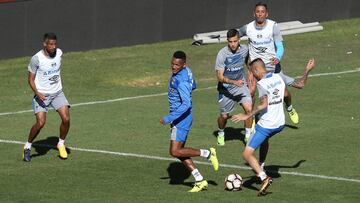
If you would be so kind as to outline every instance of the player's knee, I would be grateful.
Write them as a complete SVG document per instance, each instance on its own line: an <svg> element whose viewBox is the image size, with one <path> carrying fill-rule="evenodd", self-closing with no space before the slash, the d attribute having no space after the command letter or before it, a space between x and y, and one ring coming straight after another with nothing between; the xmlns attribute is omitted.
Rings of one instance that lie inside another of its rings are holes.
<svg viewBox="0 0 360 203"><path fill-rule="evenodd" d="M70 124L70 116L64 116L62 119L62 123L67 125Z"/></svg>
<svg viewBox="0 0 360 203"><path fill-rule="evenodd" d="M228 114L220 114L220 118L226 120L230 117L229 116Z"/></svg>
<svg viewBox="0 0 360 203"><path fill-rule="evenodd" d="M46 122L45 119L40 119L42 120L38 120L35 125L37 129L42 129L45 125Z"/></svg>
<svg viewBox="0 0 360 203"><path fill-rule="evenodd" d="M175 149L170 149L170 154L171 156L177 158L175 157L180 157L180 153L179 150Z"/></svg>
<svg viewBox="0 0 360 203"><path fill-rule="evenodd" d="M249 155L250 157L252 153L248 150L245 149L242 154L243 159L247 161L249 157Z"/></svg>

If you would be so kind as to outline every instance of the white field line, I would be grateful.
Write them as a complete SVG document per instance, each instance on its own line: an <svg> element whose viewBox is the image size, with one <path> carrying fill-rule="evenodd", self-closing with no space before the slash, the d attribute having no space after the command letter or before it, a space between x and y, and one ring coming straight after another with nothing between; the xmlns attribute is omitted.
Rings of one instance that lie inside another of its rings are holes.
<svg viewBox="0 0 360 203"><path fill-rule="evenodd" d="M177 159L166 157L155 156L138 154L130 153L117 152L104 150L90 149L79 148L73 147L66 147L74 151L88 152L104 154L108 154L121 156L128 157L132 157L148 159L156 160L171 161L178 161ZM305 177L309 177L330 180L342 181L360 183L359 179L344 178L342 177L328 176L316 174L311 174L295 172L279 171L268 171L271 172L276 172L280 174L296 176ZM246 170L251 170L251 168L242 166L227 164L220 164L220 167L228 168L232 168ZM4 140L0 139L0 143L17 144L22 145L26 143L24 142L9 140ZM51 148L55 148L55 146L53 146L42 144L33 144L34 146L38 146ZM195 163L203 165L211 165L209 162L195 161L194 160Z"/></svg>
<svg viewBox="0 0 360 203"><path fill-rule="evenodd" d="M167 91L166 93L162 93L146 95L142 95L130 97L125 97L108 100L102 100L98 101L86 102L81 103L71 104L72 107L78 106L82 106L98 104L110 103L115 102L129 100L145 98L161 96L167 95ZM316 77L323 76L336 75L345 74L349 73L360 72L360 68L357 68L357 69L346 71L337 72L321 73L309 75L309 77ZM33 110L20 110L22 111L6 112L0 113L0 116L12 115L17 114L21 114L31 112L33 112ZM198 91L212 89L216 88L216 86L212 86L210 87L202 88L195 90ZM299 77L301 76L296 76Z"/></svg>

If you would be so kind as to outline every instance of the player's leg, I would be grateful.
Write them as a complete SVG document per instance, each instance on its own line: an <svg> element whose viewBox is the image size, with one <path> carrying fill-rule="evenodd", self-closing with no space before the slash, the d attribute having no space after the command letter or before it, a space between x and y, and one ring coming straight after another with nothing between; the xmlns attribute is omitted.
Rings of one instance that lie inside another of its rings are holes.
<svg viewBox="0 0 360 203"><path fill-rule="evenodd" d="M43 101L42 101L38 98L35 95L32 100L32 108L33 108L36 119L36 121L31 128L28 137L28 139L24 147L23 156L23 160L27 162L28 162L32 159L30 159L31 147L33 142L44 126L46 122L46 114L48 110L48 103L49 105L48 97Z"/></svg>
<svg viewBox="0 0 360 203"><path fill-rule="evenodd" d="M177 158L186 158L200 156L205 158L209 160L212 164L215 171L217 171L219 166L215 148L205 149L197 149L189 147L185 147L185 143L187 138L187 135L189 131L180 129L175 126L172 127L170 146L170 155Z"/></svg>
<svg viewBox="0 0 360 203"><path fill-rule="evenodd" d="M256 125L256 130L255 134L251 136L247 146L245 148L243 155L244 160L248 163L255 172L257 176L261 179L262 183L258 194L260 194L264 193L266 189L271 183L272 179L268 176L266 174L262 168L254 155L254 151L267 139L270 134L269 130L261 127L262 126Z"/></svg>
<svg viewBox="0 0 360 203"><path fill-rule="evenodd" d="M32 159L30 159L31 147L33 142L44 126L46 122L46 112L39 112L35 114L36 120L35 124L31 127L29 134L28 139L25 145L24 144L23 160L27 162L28 162Z"/></svg>
<svg viewBox="0 0 360 203"><path fill-rule="evenodd" d="M241 105L242 105L243 109L246 114L250 114L252 110L253 106L250 90L245 86L244 85L241 89L242 97L240 101ZM244 141L247 142L251 135L252 131L253 117L250 118L244 121L245 135L245 137Z"/></svg>
<svg viewBox="0 0 360 203"><path fill-rule="evenodd" d="M285 88L284 99L284 100L286 107L286 111L288 112L290 119L294 124L298 124L299 122L299 117L297 112L293 106L291 100L291 94L288 89L289 88Z"/></svg>
<svg viewBox="0 0 360 203"><path fill-rule="evenodd" d="M59 152L61 158L66 159L68 156L64 142L70 128L70 117L69 104L63 92L62 92L56 96L53 100L51 104L58 113L61 119L60 130L59 141L57 145Z"/></svg>
<svg viewBox="0 0 360 203"><path fill-rule="evenodd" d="M218 129L217 144L221 146L225 145L225 134L224 130L226 126L227 120L229 118L229 114L227 113L220 113L220 114L217 120L218 124Z"/></svg>
<svg viewBox="0 0 360 203"><path fill-rule="evenodd" d="M171 140L170 143L170 154L174 157L178 158L185 166L191 173L195 180L195 182L194 187L188 192L199 192L199 191L207 189L208 185L207 181L205 180L195 165L190 157L193 156L200 156L200 150L185 147L185 142L187 141L180 142L175 140ZM185 156L188 155L190 156Z"/></svg>
<svg viewBox="0 0 360 203"><path fill-rule="evenodd" d="M286 109L289 115L291 121L295 124L297 124L299 121L299 117L295 109L292 105L292 99L291 94L286 86L284 94L284 100L286 107ZM283 71L280 71L279 74L280 75L287 86L292 86L293 82L294 84L295 79L284 74Z"/></svg>
<svg viewBox="0 0 360 203"><path fill-rule="evenodd" d="M267 138L261 145L259 151L259 163L262 170L264 170L265 162L268 152L269 148L269 142Z"/></svg>
<svg viewBox="0 0 360 203"><path fill-rule="evenodd" d="M218 129L217 144L221 146L224 146L225 144L225 135L224 130L226 126L227 121L229 118L229 113L234 109L236 102L222 94L219 94L219 104L220 114L217 120L218 124Z"/></svg>

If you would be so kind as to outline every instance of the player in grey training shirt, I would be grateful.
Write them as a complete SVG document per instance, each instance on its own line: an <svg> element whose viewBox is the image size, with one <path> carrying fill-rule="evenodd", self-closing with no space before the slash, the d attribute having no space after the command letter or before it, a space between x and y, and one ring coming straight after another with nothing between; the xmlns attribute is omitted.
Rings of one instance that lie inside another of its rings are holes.
<svg viewBox="0 0 360 203"><path fill-rule="evenodd" d="M46 33L44 36L43 49L33 56L28 67L29 74L28 75L28 82L35 95L32 102L36 119L36 123L32 127L29 133L28 140L24 147L23 160L29 163L32 143L41 130L44 126L46 121L46 113L51 105L58 113L61 118L60 132L59 141L57 145L61 158L66 159L67 157L67 152L64 143L70 127L70 121L69 104L62 90L61 75L60 76L61 64L61 59L62 53L61 49L57 48L57 36L53 33Z"/></svg>
<svg viewBox="0 0 360 203"><path fill-rule="evenodd" d="M240 39L238 31L235 29L230 29L227 34L228 45L221 49L217 55L215 68L218 80L219 103L220 111L220 115L218 118L218 145L224 145L225 143L224 131L227 121L230 117L229 114L233 111L236 104L241 104L245 112L250 112L252 109L252 101L250 92L247 86L245 72L245 64L247 60L248 52L248 47L245 45L240 45ZM252 118L245 121L245 134L250 136L251 132Z"/></svg>

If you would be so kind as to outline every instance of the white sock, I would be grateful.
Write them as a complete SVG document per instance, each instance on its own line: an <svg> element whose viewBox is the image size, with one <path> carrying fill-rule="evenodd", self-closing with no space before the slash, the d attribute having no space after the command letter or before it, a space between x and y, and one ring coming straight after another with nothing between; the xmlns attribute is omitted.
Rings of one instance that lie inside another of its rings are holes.
<svg viewBox="0 0 360 203"><path fill-rule="evenodd" d="M287 111L291 111L293 107L292 105L291 105L287 107Z"/></svg>
<svg viewBox="0 0 360 203"><path fill-rule="evenodd" d="M65 140L61 139L60 137L59 140L58 145L62 146L63 145L64 145Z"/></svg>
<svg viewBox="0 0 360 203"><path fill-rule="evenodd" d="M259 164L262 170L264 170L265 162L259 162Z"/></svg>
<svg viewBox="0 0 360 203"><path fill-rule="evenodd" d="M196 182L202 181L203 179L203 177L198 170L199 169L194 169L191 173L195 179Z"/></svg>
<svg viewBox="0 0 360 203"><path fill-rule="evenodd" d="M251 135L251 128L245 128L245 134L246 138L249 138Z"/></svg>
<svg viewBox="0 0 360 203"><path fill-rule="evenodd" d="M25 146L24 144L24 149L31 149L32 143L26 142Z"/></svg>
<svg viewBox="0 0 360 203"><path fill-rule="evenodd" d="M224 129L220 129L219 127L218 132L218 136L224 136Z"/></svg>
<svg viewBox="0 0 360 203"><path fill-rule="evenodd" d="M200 156L203 157L208 158L210 154L210 151L206 149L200 149Z"/></svg>
<svg viewBox="0 0 360 203"><path fill-rule="evenodd" d="M265 172L263 171L259 173L261 174L257 175L260 177L261 181L262 181L267 178L267 176Z"/></svg>

